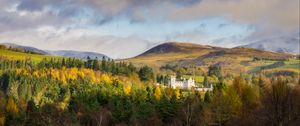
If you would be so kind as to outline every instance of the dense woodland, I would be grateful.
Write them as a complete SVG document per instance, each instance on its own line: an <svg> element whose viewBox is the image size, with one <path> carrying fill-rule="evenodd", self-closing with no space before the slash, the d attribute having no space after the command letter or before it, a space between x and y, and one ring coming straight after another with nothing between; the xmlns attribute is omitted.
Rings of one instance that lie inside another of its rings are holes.
<svg viewBox="0 0 300 126"><path fill-rule="evenodd" d="M252 74L242 74L239 76L222 76L222 67L216 66L211 66L207 72L201 71L197 72L206 76L202 85L214 84L214 90L210 92L198 92L192 89L191 91L170 88L164 85L168 83L168 75L164 75L159 73L154 73L150 67L146 66L138 68L129 63L121 62L103 58L100 60L82 60L70 58L45 59L39 62L34 62L30 59L22 60L11 60L4 57L0 57L0 126L5 125L26 125L30 126L43 125L51 125L55 126L70 125L83 125L94 126L117 125L146 125L153 126L168 125L172 126L233 125L250 125L257 126L262 125L295 126L300 125L300 82L299 75L289 76L266 76L262 73ZM176 68L175 72L179 75L190 71L186 68ZM175 67L165 66L160 69L175 69ZM162 85L156 85L157 82Z"/></svg>

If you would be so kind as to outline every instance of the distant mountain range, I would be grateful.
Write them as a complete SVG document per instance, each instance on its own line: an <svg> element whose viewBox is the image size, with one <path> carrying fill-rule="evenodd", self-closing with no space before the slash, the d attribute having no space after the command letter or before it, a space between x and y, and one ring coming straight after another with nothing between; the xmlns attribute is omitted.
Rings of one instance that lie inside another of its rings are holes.
<svg viewBox="0 0 300 126"><path fill-rule="evenodd" d="M32 47L28 46L24 46L12 43L0 43L2 45L6 46L8 48L12 48L19 49L24 51L28 51L39 54L48 55L47 51L46 51Z"/></svg>
<svg viewBox="0 0 300 126"><path fill-rule="evenodd" d="M73 58L86 59L89 57L91 59L102 59L103 55L106 59L111 59L111 58L103 54L94 52L85 52L81 51L67 50L43 50L32 47L19 45L11 43L1 43L1 45L3 45L7 47L8 48L13 48L20 49L25 51L29 51L35 53L45 55L57 56L68 57Z"/></svg>
<svg viewBox="0 0 300 126"><path fill-rule="evenodd" d="M57 56L68 57L72 57L82 59L87 59L89 57L91 59L102 59L103 57L103 55L106 59L110 58L108 59L112 59L103 54L92 52L83 52L79 51L67 50L61 50L53 51L47 50L45 51L49 54L47 55Z"/></svg>
<svg viewBox="0 0 300 126"><path fill-rule="evenodd" d="M268 51L284 53L296 54L300 54L300 36L299 38L300 33L299 33L292 36L282 36L271 38L266 39L257 41L253 43L247 45L239 46L240 47L252 48L261 50Z"/></svg>

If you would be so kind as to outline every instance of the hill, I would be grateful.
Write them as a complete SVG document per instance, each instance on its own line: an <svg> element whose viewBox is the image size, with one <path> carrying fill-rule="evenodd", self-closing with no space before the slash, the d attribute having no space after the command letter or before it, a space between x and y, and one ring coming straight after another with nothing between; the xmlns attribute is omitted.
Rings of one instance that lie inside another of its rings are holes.
<svg viewBox="0 0 300 126"><path fill-rule="evenodd" d="M103 54L98 53L94 52L85 52L79 51L67 50L63 50L51 51L47 50L47 52L49 55L56 56L68 57L82 59L88 59L88 57L91 59L102 59L102 57L105 57L107 59L111 59L111 58Z"/></svg>
<svg viewBox="0 0 300 126"><path fill-rule="evenodd" d="M21 60L30 59L34 61L38 62L45 58L47 59L54 58L60 58L62 57L52 56L47 55L35 54L22 52L9 49L8 49L1 47L0 50L0 59L3 58L13 60Z"/></svg>
<svg viewBox="0 0 300 126"><path fill-rule="evenodd" d="M94 52L85 52L81 51L67 50L43 50L33 47L20 45L12 43L1 43L1 45L3 45L7 47L8 48L15 49L17 51L23 52L27 52L35 54L39 54L46 55L55 56L68 57L72 58L87 59L87 57L90 57L90 59L102 59L102 57L105 57L107 59L111 59L111 58L103 54Z"/></svg>
<svg viewBox="0 0 300 126"><path fill-rule="evenodd" d="M214 47L206 45L200 45L189 43L183 43L169 42L167 43L162 44L155 46L157 47L152 48L138 56L138 57L142 56L151 55L167 53L191 53L196 51L211 50L219 50L223 48L218 47Z"/></svg>
<svg viewBox="0 0 300 126"><path fill-rule="evenodd" d="M21 51L27 52L25 51L38 54L44 54L44 55L48 54L46 51L39 49L33 47L27 46L18 45L13 43L1 43L1 45L3 45L7 47L8 48L19 49Z"/></svg>
<svg viewBox="0 0 300 126"><path fill-rule="evenodd" d="M225 73L230 73L237 74L247 72L252 72L259 69L264 66L273 64L277 62L282 61L287 62L284 64L292 64L288 62L297 62L293 66L287 67L281 66L281 68L288 68L295 69L299 72L299 65L297 68L297 63L300 63L300 60L291 60L296 56L291 54L281 53L277 53L248 48L224 48L202 45L187 43L181 43L169 42L154 47L145 52L138 56L133 58L127 59L125 61L131 62L137 66L148 65L152 67L157 71L160 71L160 67L166 65L165 64L183 66L181 67L195 66L207 72L208 67L216 64L221 65Z"/></svg>

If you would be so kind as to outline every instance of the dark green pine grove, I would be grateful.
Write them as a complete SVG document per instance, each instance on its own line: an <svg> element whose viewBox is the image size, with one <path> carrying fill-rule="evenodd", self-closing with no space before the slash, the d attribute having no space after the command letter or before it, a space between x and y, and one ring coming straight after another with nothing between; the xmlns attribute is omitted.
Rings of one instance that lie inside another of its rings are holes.
<svg viewBox="0 0 300 126"><path fill-rule="evenodd" d="M166 125L175 126L197 126L216 125L221 126L225 125L258 126L262 125L293 126L300 125L300 91L299 78L288 76L266 76L260 73L256 74L242 74L236 77L230 76L222 76L221 67L216 65L210 67L208 72L203 74L205 75L203 85L207 86L213 83L214 91L204 92L199 92L194 89L189 90L173 89L167 86L170 76L163 74L154 72L151 67L146 66L139 68L130 63L118 62L103 57L101 60L92 60L88 58L86 61L73 58L53 59L45 59L40 62L34 62L29 59L25 60L12 60L2 57L0 61L0 126L21 125L35 126L46 125L60 126L67 125L76 125L99 126L113 125L162 126ZM188 72L188 69L182 68L180 69L176 68L179 74ZM166 66L160 69L174 69L170 66ZM218 79L211 82L210 78ZM163 85L155 85L159 83Z"/></svg>

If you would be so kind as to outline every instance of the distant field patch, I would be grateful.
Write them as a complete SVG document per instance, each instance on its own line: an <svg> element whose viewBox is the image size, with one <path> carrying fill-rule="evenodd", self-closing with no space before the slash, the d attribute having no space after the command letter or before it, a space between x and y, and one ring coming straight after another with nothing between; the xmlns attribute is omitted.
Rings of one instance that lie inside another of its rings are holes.
<svg viewBox="0 0 300 126"><path fill-rule="evenodd" d="M196 76L186 75L182 75L184 76L182 77L187 79L191 77L194 78L196 83L202 83L204 80L204 76Z"/></svg>
<svg viewBox="0 0 300 126"><path fill-rule="evenodd" d="M14 60L21 60L28 59L28 58L34 61L38 61L36 62L40 61L45 58L47 59L56 58L60 58L62 57L50 56L46 55L32 54L20 52L12 51L4 49L0 49L0 56L1 56Z"/></svg>

